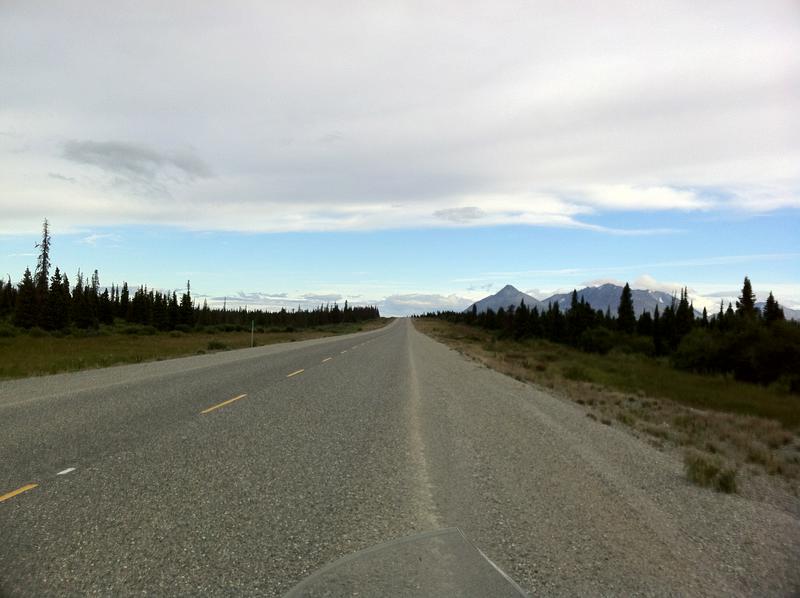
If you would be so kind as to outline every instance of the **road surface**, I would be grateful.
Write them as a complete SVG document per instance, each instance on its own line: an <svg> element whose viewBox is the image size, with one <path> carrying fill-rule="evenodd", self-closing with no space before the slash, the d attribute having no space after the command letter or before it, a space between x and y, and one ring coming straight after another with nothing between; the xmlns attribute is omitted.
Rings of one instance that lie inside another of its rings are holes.
<svg viewBox="0 0 800 598"><path fill-rule="evenodd" d="M9 596L76 595L279 595L323 564L370 545L424 530L456 526L530 593L546 595L790 595L800 591L800 520L776 508L690 486L684 479L680 463L620 430L592 421L576 406L478 365L416 331L409 320L399 320L383 329L354 335L1 383L0 393L0 593Z"/></svg>

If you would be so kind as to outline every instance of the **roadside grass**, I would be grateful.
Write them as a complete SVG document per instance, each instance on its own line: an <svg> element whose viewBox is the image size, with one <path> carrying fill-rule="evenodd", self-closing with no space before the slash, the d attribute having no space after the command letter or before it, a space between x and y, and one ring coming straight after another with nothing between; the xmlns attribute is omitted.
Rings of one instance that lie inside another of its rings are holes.
<svg viewBox="0 0 800 598"><path fill-rule="evenodd" d="M721 492L732 493L736 492L736 470L732 467L725 465L720 458L707 455L694 449L688 449L684 456L684 467L688 479L699 485L709 487Z"/></svg>
<svg viewBox="0 0 800 598"><path fill-rule="evenodd" d="M149 326L117 325L113 327L102 327L96 331L75 330L70 335L61 332L49 333L34 328L31 332L0 335L0 380L104 367L121 364L146 362L215 351L250 347L251 335L249 331L225 331L223 327L209 327L197 332L184 332L180 331L160 332ZM389 317L364 322L322 326L300 330L278 329L255 331L254 344L258 346L332 336L381 328L390 322Z"/></svg>
<svg viewBox="0 0 800 598"><path fill-rule="evenodd" d="M723 491L738 487L736 472L772 476L787 482L789 491L797 497L800 492L800 398L781 389L738 382L730 377L701 375L675 370L664 360L613 351L606 355L590 354L565 346L538 339L521 341L498 339L493 333L464 325L424 318L413 321L418 329L492 368L521 380L549 388L585 407L590 418L607 425L620 424L660 449L675 447L688 454L687 477L697 484L708 477L710 487ZM717 475L704 475L698 455L720 468Z"/></svg>

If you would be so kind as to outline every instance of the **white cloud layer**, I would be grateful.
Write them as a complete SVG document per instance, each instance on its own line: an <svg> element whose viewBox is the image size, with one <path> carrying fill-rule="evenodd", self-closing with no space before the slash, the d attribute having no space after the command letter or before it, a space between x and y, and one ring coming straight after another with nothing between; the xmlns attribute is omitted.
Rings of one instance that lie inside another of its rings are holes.
<svg viewBox="0 0 800 598"><path fill-rule="evenodd" d="M486 4L238 2L234 5L122 2L109 11L105 3L5 2L0 23L0 233L35 232L45 215L62 228L156 222L190 228L259 231L337 230L514 224L589 228L588 215L633 210L733 210L757 212L800 207L800 8L794 0L717 2L647 2Z"/></svg>

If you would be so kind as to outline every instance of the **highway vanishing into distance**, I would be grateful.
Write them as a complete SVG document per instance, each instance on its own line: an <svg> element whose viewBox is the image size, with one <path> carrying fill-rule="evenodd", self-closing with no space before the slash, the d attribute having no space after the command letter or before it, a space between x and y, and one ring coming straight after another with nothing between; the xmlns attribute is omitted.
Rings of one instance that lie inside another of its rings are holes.
<svg viewBox="0 0 800 598"><path fill-rule="evenodd" d="M800 522L796 515L763 504L694 487L684 480L681 463L617 428L588 419L580 407L481 366L416 331L411 321L402 318L379 330L338 337L0 383L0 594L7 596L82 595L279 595L322 565L356 550L421 531L456 526L528 592L545 595L792 595L800 591Z"/></svg>

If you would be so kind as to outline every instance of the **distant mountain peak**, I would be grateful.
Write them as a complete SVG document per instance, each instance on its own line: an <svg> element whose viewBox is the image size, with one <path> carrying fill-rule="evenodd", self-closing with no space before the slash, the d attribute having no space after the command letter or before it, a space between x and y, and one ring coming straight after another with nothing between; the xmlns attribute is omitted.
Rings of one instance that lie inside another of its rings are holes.
<svg viewBox="0 0 800 598"><path fill-rule="evenodd" d="M496 312L501 308L506 309L510 307L518 307L522 301L530 308L537 307L542 307L542 303L535 298L527 294L520 291L511 284L507 284L499 291L493 295L487 297L476 302L467 309L467 311L472 310L474 306L479 313L490 309Z"/></svg>

